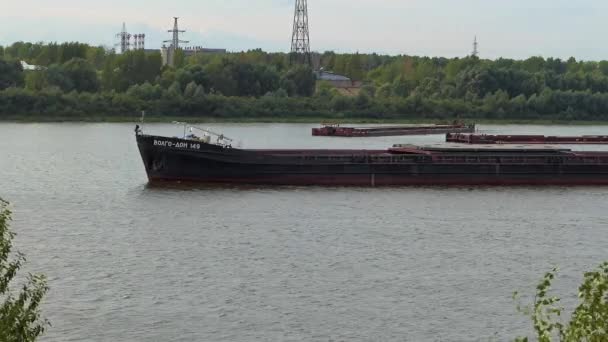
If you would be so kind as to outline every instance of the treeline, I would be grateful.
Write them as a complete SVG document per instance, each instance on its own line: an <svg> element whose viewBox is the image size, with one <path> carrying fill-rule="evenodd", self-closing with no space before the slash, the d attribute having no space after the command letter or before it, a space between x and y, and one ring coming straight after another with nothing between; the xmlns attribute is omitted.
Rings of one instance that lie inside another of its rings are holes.
<svg viewBox="0 0 608 342"><path fill-rule="evenodd" d="M78 43L50 44L17 43L0 49L0 117L52 117L122 116L136 115L142 110L157 115L211 117L232 119L247 118L291 118L424 119L517 119L608 120L608 61L592 62L535 57L524 60L499 59L494 61L472 57L448 59L407 56L385 56L374 54L337 54L329 52L315 56L319 67L363 81L364 85L356 95L351 96L332 87L329 83L317 81L311 68L291 65L287 54L265 52L258 50L218 55L202 54L186 57L181 51L176 57L176 68L163 67L160 53L139 51L117 54L110 50ZM35 70L23 70L20 61L37 66Z"/></svg>
<svg viewBox="0 0 608 342"><path fill-rule="evenodd" d="M437 99L412 96L401 98L373 99L365 94L354 97L318 95L311 97L290 97L272 94L260 97L231 97L215 94L205 94L190 86L183 93L174 89L164 90L158 85L145 85L131 88L127 93L107 92L93 93L63 92L53 89L36 92L21 88L10 88L0 92L0 112L4 118L16 119L29 117L33 119L48 118L73 119L97 117L138 117L141 110L155 116L205 117L230 120L279 118L283 120L296 119L339 119L408 120L429 119L433 120L474 119L515 120L586 120L591 121L608 120L604 107L608 109L608 94L573 91L544 91L538 96L534 95L527 101L523 96L510 99L504 93L473 102L462 99ZM585 106L598 110L585 112L575 109Z"/></svg>

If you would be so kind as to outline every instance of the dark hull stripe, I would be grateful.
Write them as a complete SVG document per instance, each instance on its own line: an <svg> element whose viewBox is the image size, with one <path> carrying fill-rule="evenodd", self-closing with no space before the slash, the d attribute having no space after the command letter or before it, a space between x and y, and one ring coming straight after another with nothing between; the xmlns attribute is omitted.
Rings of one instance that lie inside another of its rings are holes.
<svg viewBox="0 0 608 342"><path fill-rule="evenodd" d="M204 183L277 185L353 186L362 186L366 187L383 186L435 186L439 185L450 186L473 186L478 185L501 186L575 186L608 185L608 177L557 177L543 176L511 177L505 176L451 177L447 176L435 177L392 176L388 177L365 175L279 175L275 176L260 176L229 178L210 178L150 176L149 180L153 183L162 182L181 182Z"/></svg>

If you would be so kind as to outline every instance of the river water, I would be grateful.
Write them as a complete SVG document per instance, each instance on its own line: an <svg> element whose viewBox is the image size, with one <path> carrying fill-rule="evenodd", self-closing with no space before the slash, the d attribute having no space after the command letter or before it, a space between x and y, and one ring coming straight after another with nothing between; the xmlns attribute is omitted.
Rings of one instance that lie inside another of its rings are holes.
<svg viewBox="0 0 608 342"><path fill-rule="evenodd" d="M503 341L532 332L530 321L517 312L511 294L519 289L529 300L541 275L556 265L561 268L555 291L572 307L583 272L608 259L607 187L438 188L362 188L246 187L218 186L190 188L148 186L130 124L0 124L0 196L12 201L17 248L29 256L26 271L46 273L51 289L43 308L52 325L42 341ZM355 139L310 137L310 125L286 124L254 124L250 125L211 125L215 129L238 139L245 148L384 148L395 143L440 143L442 136ZM608 127L481 126L483 133L608 134ZM171 125L149 125L144 128L150 133L178 135L182 129Z"/></svg>

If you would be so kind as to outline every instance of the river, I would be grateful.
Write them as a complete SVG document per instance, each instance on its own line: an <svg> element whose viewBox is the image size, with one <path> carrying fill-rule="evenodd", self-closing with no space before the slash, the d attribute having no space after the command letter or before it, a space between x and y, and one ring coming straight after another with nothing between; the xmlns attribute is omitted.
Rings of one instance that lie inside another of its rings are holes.
<svg viewBox="0 0 608 342"><path fill-rule="evenodd" d="M352 188L225 186L190 187L149 187L134 139L133 124L1 124L0 128L0 196L11 201L14 212L13 228L18 234L15 247L28 255L26 271L46 273L51 289L42 309L52 324L42 341L504 341L532 332L531 322L516 311L512 293L518 289L529 302L543 273L555 266L561 267L555 290L572 309L583 273L608 259L608 219L606 215L608 188L595 187L437 188ZM210 127L236 139L245 148L384 148L395 143L440 143L442 136L410 137L386 137L362 139L310 137L310 124L215 124ZM607 134L608 127L524 126L481 126L488 133ZM146 132L179 135L182 129L172 125L145 125Z"/></svg>

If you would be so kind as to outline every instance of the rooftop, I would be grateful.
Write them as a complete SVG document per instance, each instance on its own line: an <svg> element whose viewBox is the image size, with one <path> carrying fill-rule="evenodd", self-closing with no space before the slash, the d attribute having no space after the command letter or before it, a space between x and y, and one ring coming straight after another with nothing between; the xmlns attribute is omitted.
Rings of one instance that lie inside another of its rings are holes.
<svg viewBox="0 0 608 342"><path fill-rule="evenodd" d="M331 81L352 81L349 77L321 70L317 72L317 76L318 80Z"/></svg>

